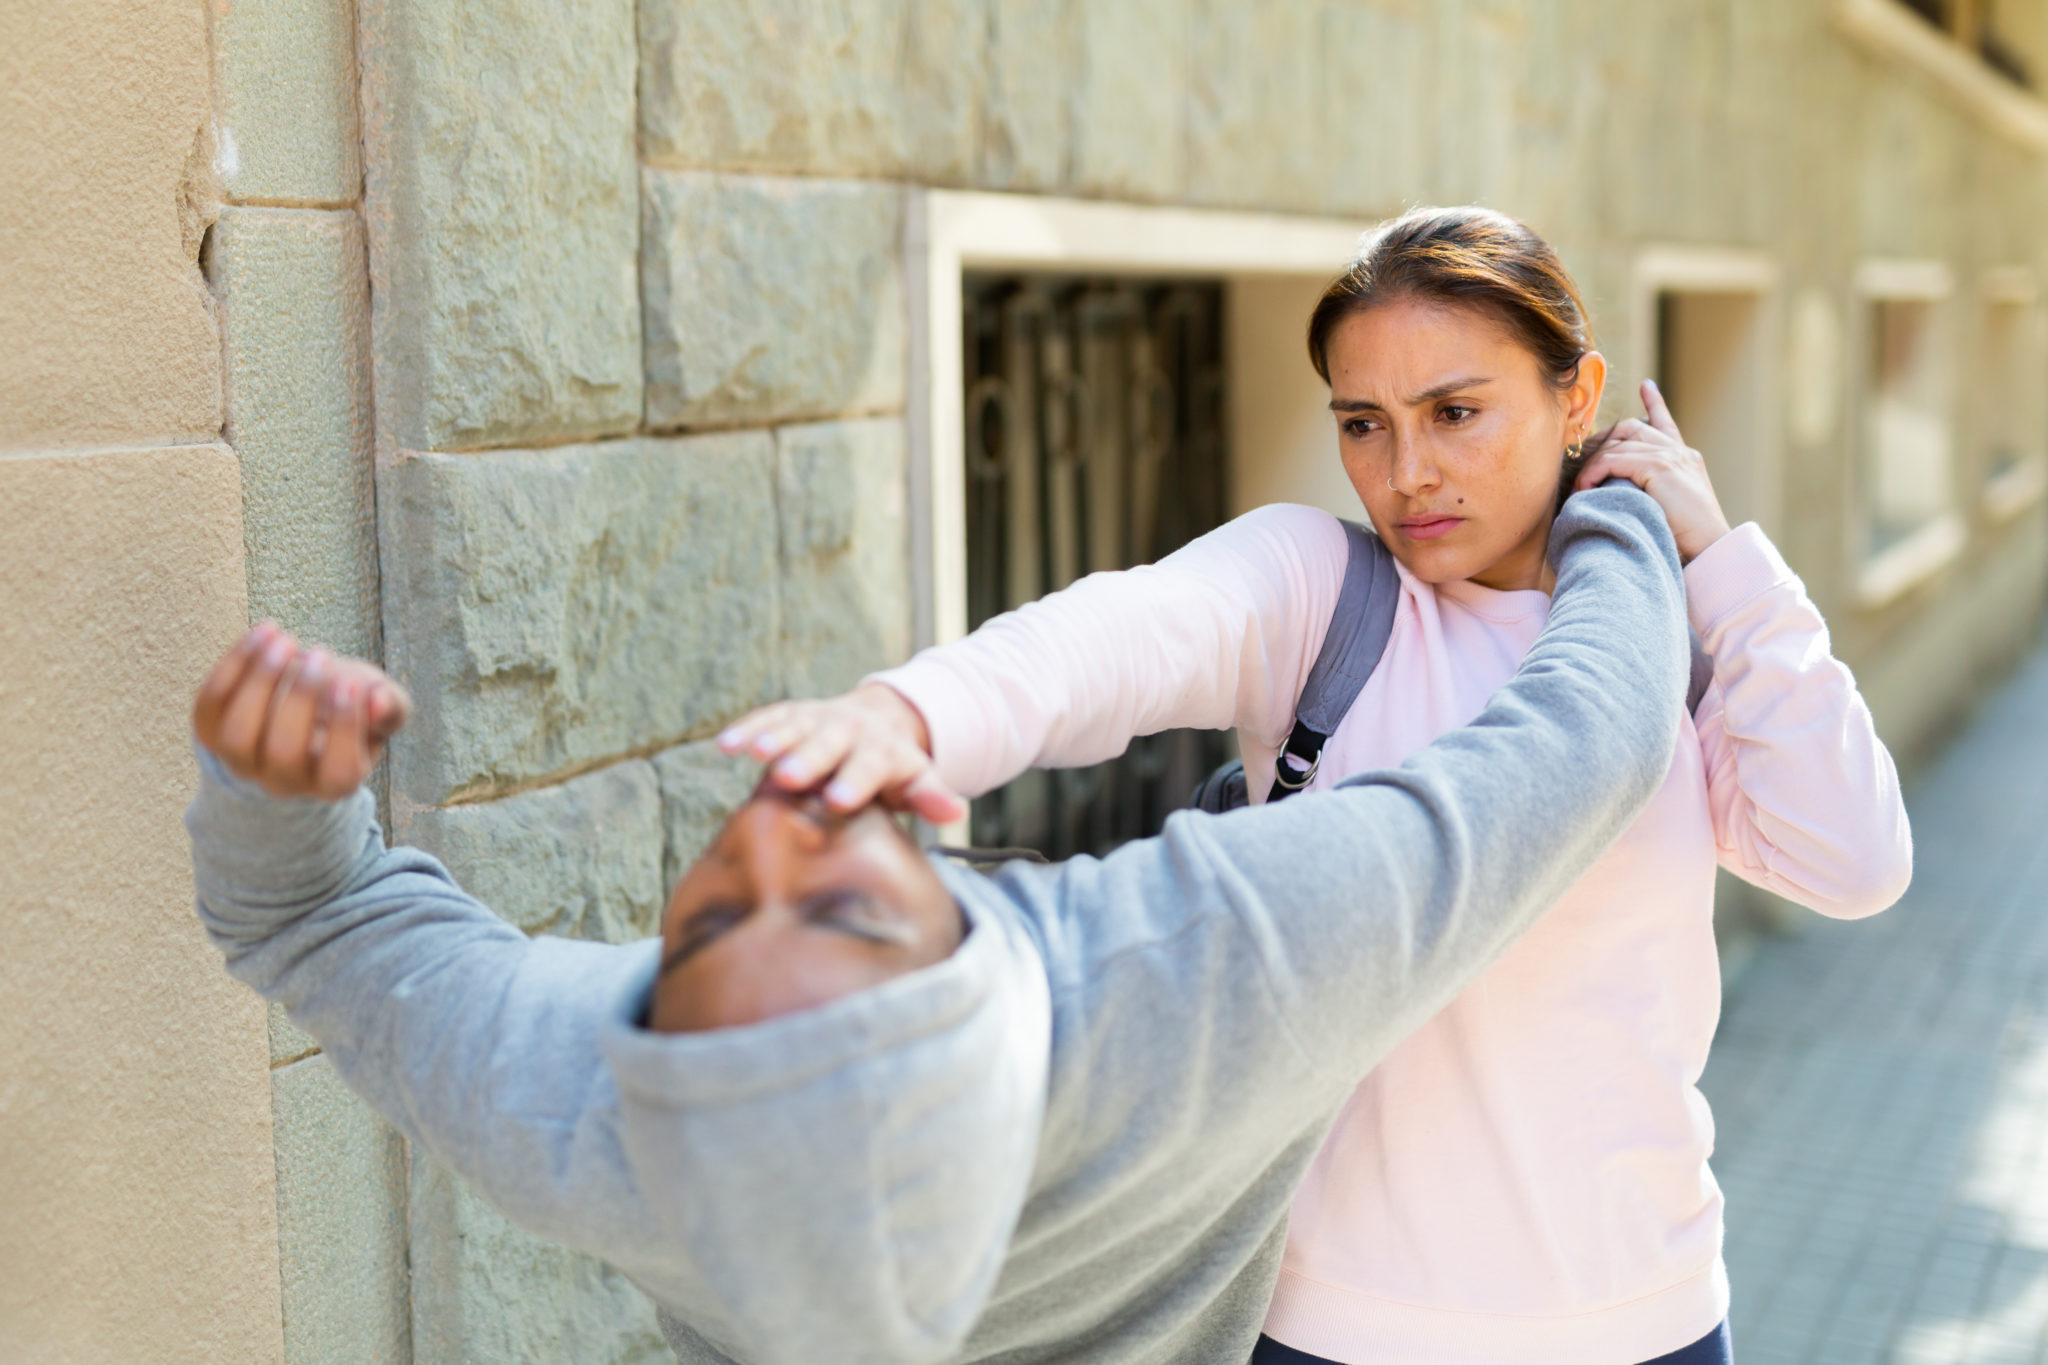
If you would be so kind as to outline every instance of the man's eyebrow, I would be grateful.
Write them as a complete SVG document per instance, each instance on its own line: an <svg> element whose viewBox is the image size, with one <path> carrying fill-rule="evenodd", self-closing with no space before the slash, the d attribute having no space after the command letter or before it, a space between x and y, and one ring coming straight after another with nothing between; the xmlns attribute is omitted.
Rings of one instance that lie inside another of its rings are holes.
<svg viewBox="0 0 2048 1365"><path fill-rule="evenodd" d="M1494 382L1491 376L1468 375L1457 377L1441 382L1406 400L1407 406L1419 406L1467 389L1478 387ZM1384 406L1372 400L1345 399L1333 398L1328 406L1335 412L1384 411Z"/></svg>
<svg viewBox="0 0 2048 1365"><path fill-rule="evenodd" d="M665 954L659 965L657 976L664 976L690 959L742 922L747 916L730 917L723 923L714 925L697 932L691 932L693 926L705 919L721 908L719 902L701 907L682 921L683 940L676 948Z"/></svg>

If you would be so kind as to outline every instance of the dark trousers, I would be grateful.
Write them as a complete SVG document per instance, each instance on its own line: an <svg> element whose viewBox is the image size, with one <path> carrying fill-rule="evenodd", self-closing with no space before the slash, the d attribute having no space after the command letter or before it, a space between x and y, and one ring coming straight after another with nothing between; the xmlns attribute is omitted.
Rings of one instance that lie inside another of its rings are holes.
<svg viewBox="0 0 2048 1365"><path fill-rule="evenodd" d="M1681 1349L1656 1358L1644 1365L1732 1365L1732 1348L1727 1324L1723 1323L1701 1340ZM1308 1354L1262 1336L1251 1358L1250 1365L1335 1365L1324 1358Z"/></svg>

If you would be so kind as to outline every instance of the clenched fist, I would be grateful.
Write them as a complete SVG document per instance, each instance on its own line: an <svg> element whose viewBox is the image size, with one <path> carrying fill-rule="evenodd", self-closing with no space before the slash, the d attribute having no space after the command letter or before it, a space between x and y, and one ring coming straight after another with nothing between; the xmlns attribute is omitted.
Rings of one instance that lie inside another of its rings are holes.
<svg viewBox="0 0 2048 1365"><path fill-rule="evenodd" d="M382 756L386 741L405 724L411 705L407 692L371 663L338 657L321 647L307 647L272 622L253 627L216 665L199 690L192 713L195 736L235 775L256 782L273 795L340 800L354 793Z"/></svg>

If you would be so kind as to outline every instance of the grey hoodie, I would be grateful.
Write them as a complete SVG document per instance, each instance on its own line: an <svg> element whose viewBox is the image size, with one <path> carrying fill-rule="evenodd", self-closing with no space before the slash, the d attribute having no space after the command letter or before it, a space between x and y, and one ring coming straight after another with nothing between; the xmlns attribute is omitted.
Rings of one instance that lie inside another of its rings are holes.
<svg viewBox="0 0 2048 1365"><path fill-rule="evenodd" d="M740 1029L674 1036L641 1029L659 947L527 938L459 889L430 856L383 845L367 794L339 803L272 799L202 756L203 783L189 814L201 915L236 976L287 1007L358 1091L407 1135L533 1231L612 1261L654 1297L681 1360L756 1365L962 1361L1243 1362L1254 1343L1278 1265L1290 1197L1340 1104L1379 1057L1478 974L1608 847L1662 783L1674 746L1688 663L1678 560L1661 512L1633 488L1605 488L1570 500L1552 538L1560 579L1548 625L1516 676L1477 719L1395 769L1358 776L1333 791L1221 816L1178 813L1162 834L1100 858L978 875L940 864L971 929L949 961L815 1010Z"/></svg>

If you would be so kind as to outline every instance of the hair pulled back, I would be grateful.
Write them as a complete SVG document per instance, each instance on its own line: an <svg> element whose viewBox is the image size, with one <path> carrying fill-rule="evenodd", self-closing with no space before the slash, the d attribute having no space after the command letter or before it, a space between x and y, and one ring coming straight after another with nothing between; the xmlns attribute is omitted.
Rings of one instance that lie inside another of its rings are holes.
<svg viewBox="0 0 2048 1365"><path fill-rule="evenodd" d="M1478 207L1416 208L1365 233L1350 267L1328 285L1311 314L1306 342L1313 366L1327 384L1330 378L1327 350L1330 336L1343 319L1392 300L1417 299L1475 309L1495 319L1535 357L1553 386L1567 389L1576 377L1580 360L1593 346L1586 308L1576 284L1551 246L1526 225L1501 213Z"/></svg>

